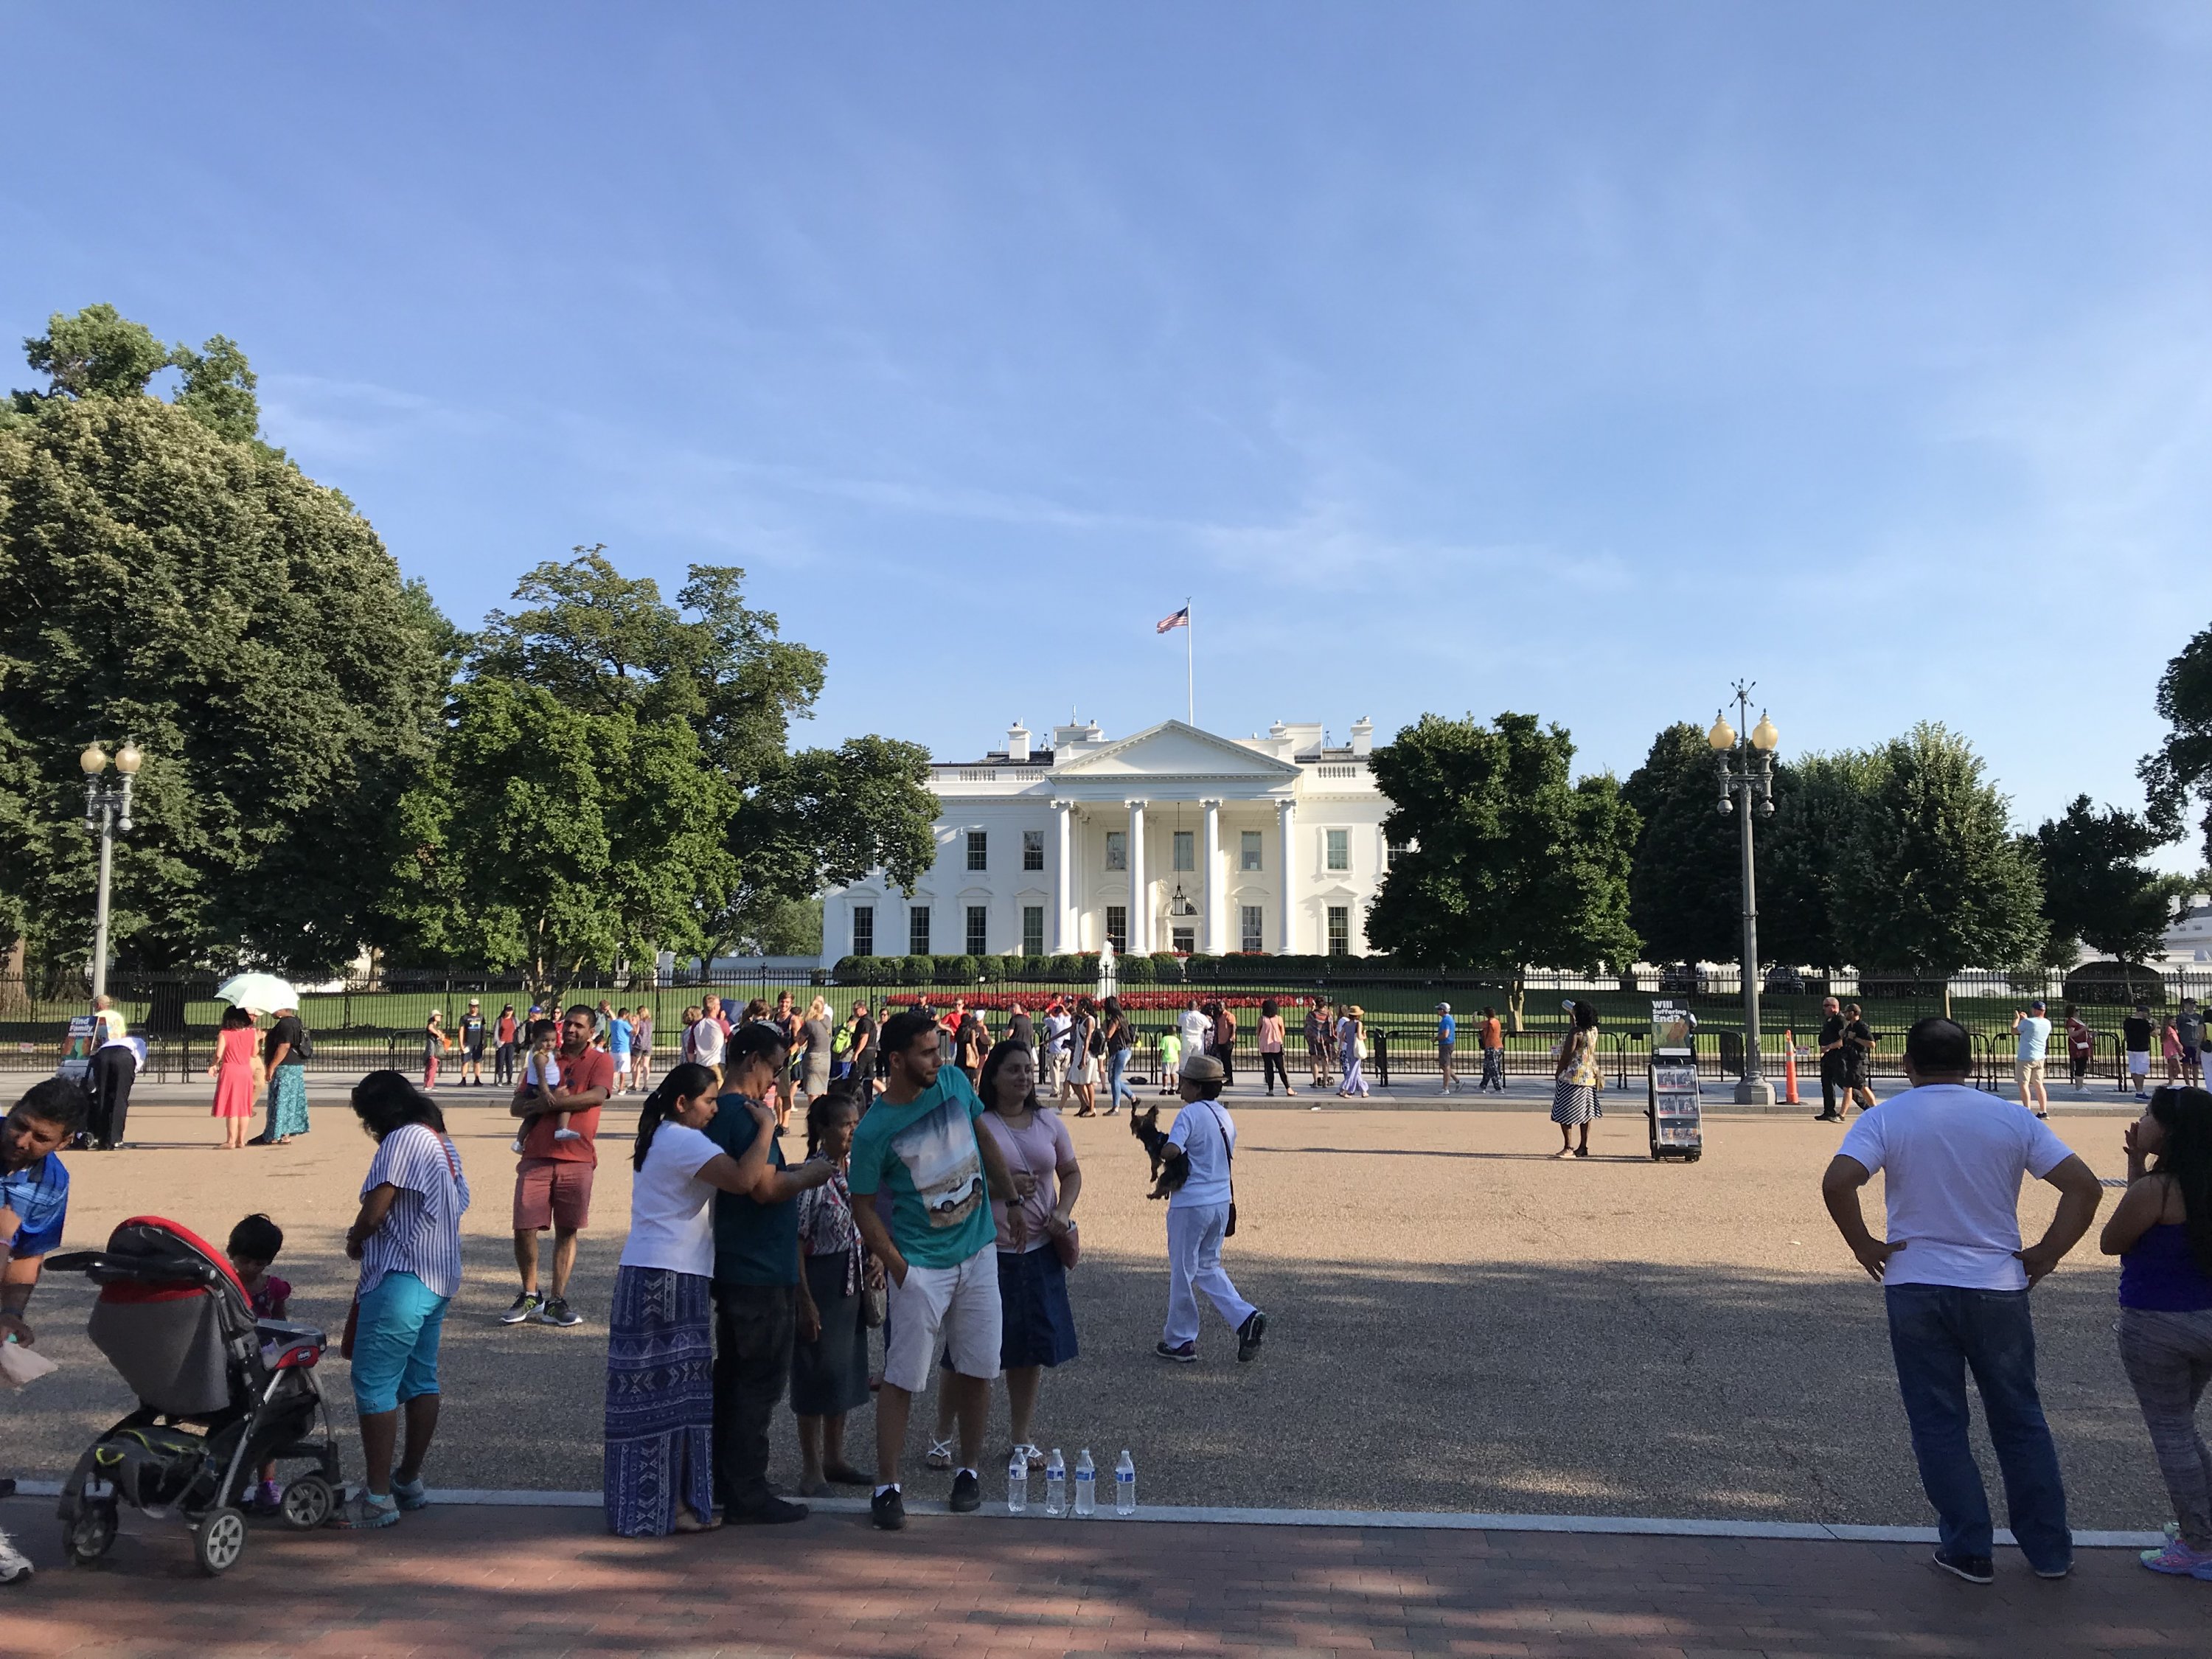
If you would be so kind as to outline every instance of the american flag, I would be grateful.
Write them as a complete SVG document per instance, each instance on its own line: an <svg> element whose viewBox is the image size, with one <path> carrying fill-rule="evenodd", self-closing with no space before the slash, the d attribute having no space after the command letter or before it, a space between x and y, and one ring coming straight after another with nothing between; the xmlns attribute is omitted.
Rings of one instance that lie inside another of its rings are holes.
<svg viewBox="0 0 2212 1659"><path fill-rule="evenodd" d="M1156 633L1164 634L1178 628L1188 628L1190 620L1189 605L1186 605L1176 611L1159 621L1156 625Z"/></svg>

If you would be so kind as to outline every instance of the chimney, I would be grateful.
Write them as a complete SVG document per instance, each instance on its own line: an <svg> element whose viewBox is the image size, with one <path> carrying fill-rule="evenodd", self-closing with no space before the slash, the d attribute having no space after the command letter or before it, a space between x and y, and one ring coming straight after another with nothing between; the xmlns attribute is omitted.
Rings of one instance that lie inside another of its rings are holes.
<svg viewBox="0 0 2212 1659"><path fill-rule="evenodd" d="M1350 727L1352 753L1355 757L1364 758L1370 755L1372 748L1373 724L1369 717L1362 715Z"/></svg>
<svg viewBox="0 0 2212 1659"><path fill-rule="evenodd" d="M1030 733L1018 719L1008 729L1006 751L1009 761L1015 763L1024 763L1029 760Z"/></svg>

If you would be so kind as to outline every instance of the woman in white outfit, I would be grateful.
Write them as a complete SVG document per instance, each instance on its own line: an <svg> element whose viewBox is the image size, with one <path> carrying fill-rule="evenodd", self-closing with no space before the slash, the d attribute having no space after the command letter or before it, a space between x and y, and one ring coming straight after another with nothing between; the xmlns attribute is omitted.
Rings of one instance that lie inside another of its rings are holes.
<svg viewBox="0 0 2212 1659"><path fill-rule="evenodd" d="M1180 1070L1178 1092L1182 1104L1167 1138L1166 1157L1187 1164L1185 1177L1170 1196L1167 1220L1170 1281L1168 1315L1156 1354L1177 1363L1196 1363L1201 1294L1238 1335L1237 1359L1245 1363L1258 1358L1267 1316L1241 1296L1221 1264L1221 1245L1235 1227L1233 1166L1236 1130L1233 1120L1218 1102L1225 1073L1219 1060L1203 1054L1185 1057Z"/></svg>

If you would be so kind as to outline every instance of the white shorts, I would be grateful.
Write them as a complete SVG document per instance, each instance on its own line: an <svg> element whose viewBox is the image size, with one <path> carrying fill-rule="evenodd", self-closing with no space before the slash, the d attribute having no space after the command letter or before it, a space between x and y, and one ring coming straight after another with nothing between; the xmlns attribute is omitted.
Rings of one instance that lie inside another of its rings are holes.
<svg viewBox="0 0 2212 1659"><path fill-rule="evenodd" d="M2130 1075L2140 1078L2148 1076L2149 1068L2150 1055L2148 1051L2130 1051L2127 1054L2128 1068Z"/></svg>
<svg viewBox="0 0 2212 1659"><path fill-rule="evenodd" d="M952 1267L927 1267L909 1264L904 1285L888 1283L890 1339L883 1375L884 1382L915 1395L926 1391L942 1346L949 1346L953 1368L962 1375L989 1380L999 1376L1003 1329L995 1242Z"/></svg>

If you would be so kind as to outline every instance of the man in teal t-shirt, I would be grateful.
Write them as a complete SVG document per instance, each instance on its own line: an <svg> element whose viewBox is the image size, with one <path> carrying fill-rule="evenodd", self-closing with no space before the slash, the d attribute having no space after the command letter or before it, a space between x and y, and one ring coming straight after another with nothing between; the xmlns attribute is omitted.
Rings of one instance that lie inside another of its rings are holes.
<svg viewBox="0 0 2212 1659"><path fill-rule="evenodd" d="M959 1414L960 1458L948 1504L957 1513L981 1508L980 1465L990 1381L998 1375L1002 1332L992 1197L1009 1201L1035 1188L1032 1176L1012 1176L994 1139L975 1131L985 1105L958 1068L941 1066L940 1032L927 1013L908 1010L885 1021L878 1042L886 1066L884 1087L854 1131L848 1175L856 1219L868 1249L884 1263L889 1285L889 1339L877 1407L878 1482L871 1505L877 1526L896 1530L905 1520L898 1473L913 1395L924 1391L941 1346L949 1349L954 1372L944 1379ZM879 1191L890 1196L888 1226L875 1199Z"/></svg>

